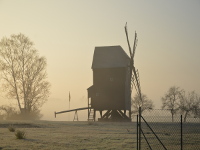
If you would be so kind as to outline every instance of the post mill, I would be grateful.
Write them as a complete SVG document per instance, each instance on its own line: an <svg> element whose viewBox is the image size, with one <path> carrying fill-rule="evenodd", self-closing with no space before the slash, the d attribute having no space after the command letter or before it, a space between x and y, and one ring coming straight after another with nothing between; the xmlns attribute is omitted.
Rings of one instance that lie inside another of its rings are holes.
<svg viewBox="0 0 200 150"><path fill-rule="evenodd" d="M57 114L75 111L77 115L77 111L88 109L88 121L96 121L96 113L98 110L100 114L100 118L98 118L98 121L131 121L131 96L133 85L134 85L138 94L141 99L141 94L138 73L135 69L134 64L134 56L137 44L137 36L136 32L132 51L129 42L127 30L127 26L125 26L125 31L129 50L130 58L126 53L121 46L111 46L95 47L94 52L92 65L93 75L93 85L87 89L88 95L88 107L81 108L59 112L55 112L55 116Z"/></svg>

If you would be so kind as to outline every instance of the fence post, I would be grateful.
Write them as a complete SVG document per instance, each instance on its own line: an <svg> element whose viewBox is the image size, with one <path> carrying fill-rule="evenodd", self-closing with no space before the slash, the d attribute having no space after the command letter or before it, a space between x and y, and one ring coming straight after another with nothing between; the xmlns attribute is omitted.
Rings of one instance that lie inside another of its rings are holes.
<svg viewBox="0 0 200 150"><path fill-rule="evenodd" d="M183 150L183 127L182 118L182 114L181 116L181 150Z"/></svg>
<svg viewBox="0 0 200 150"><path fill-rule="evenodd" d="M139 107L139 150L141 150L141 107Z"/></svg>
<svg viewBox="0 0 200 150"><path fill-rule="evenodd" d="M139 150L138 145L138 130L139 126L138 121L138 114L137 116L137 150Z"/></svg>

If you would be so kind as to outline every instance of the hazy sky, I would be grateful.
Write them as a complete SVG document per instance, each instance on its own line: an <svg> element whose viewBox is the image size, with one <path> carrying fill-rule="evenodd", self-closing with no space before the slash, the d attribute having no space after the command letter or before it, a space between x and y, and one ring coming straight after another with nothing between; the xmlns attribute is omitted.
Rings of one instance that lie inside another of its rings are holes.
<svg viewBox="0 0 200 150"><path fill-rule="evenodd" d="M54 111L66 110L69 108L68 97L70 90L71 96L71 108L87 107L87 88L92 85L92 72L91 67L93 54L95 46L104 46L121 45L128 55L128 48L125 35L124 28L125 23L128 22L128 29L131 45L133 44L134 32L137 31L138 35L138 44L135 56L135 67L139 70L142 90L155 104L156 108L160 108L161 104L161 98L171 85L179 86L187 91L195 90L200 95L200 0L187 1L185 0L167 1L157 0L153 1L117 0L104 1L90 0L79 1L73 0L19 0L15 1L7 0L0 0L0 39L5 36L9 37L12 34L22 33L29 37L35 44L35 48L39 51L40 55L47 57L47 65L48 79L51 84L51 94L48 102L42 106L43 119L58 120L69 120L69 114L58 115L58 118L54 119ZM87 110L78 112L80 120L86 120ZM14 101L5 102L4 98L0 97L1 104L6 103L14 103ZM70 119L72 121L74 113L70 113Z"/></svg>

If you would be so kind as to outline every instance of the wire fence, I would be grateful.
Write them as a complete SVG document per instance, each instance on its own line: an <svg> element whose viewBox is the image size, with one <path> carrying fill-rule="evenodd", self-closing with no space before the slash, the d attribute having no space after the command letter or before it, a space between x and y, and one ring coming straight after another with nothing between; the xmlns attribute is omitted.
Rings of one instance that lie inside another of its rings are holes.
<svg viewBox="0 0 200 150"><path fill-rule="evenodd" d="M169 110L154 109L152 110L145 111L141 113L141 148L139 149L147 149L160 150L164 149L171 150L176 150L180 149L187 150L199 150L200 148L200 117L199 117L192 115L187 116L186 120L184 120L184 115L178 114L179 113L176 114L172 117L171 111Z"/></svg>

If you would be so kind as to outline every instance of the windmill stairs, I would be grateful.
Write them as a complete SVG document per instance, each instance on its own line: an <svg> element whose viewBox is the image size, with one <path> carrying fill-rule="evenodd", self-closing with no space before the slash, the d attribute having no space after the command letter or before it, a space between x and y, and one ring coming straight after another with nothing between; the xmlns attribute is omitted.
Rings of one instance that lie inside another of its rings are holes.
<svg viewBox="0 0 200 150"><path fill-rule="evenodd" d="M91 104L89 104L88 107L88 121L96 121L94 120L94 116L95 114L94 109L91 108Z"/></svg>

